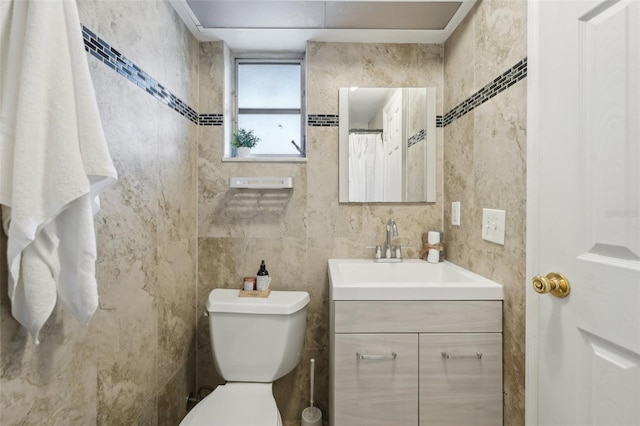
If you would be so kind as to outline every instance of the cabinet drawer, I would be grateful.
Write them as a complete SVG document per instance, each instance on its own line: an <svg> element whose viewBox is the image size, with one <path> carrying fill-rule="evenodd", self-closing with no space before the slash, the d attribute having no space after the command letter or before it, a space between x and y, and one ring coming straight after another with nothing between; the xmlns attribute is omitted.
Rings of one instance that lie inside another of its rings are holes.
<svg viewBox="0 0 640 426"><path fill-rule="evenodd" d="M502 332L502 301L335 301L335 333L353 333L432 332Z"/></svg>
<svg viewBox="0 0 640 426"><path fill-rule="evenodd" d="M419 335L420 367L420 426L445 425L452 426L461 425L493 426L502 424L502 338L500 333L480 333L476 334L423 334Z"/></svg>
<svg viewBox="0 0 640 426"><path fill-rule="evenodd" d="M399 425L414 426L418 424L418 334L407 335L373 334L362 335L354 334L335 335L334 370L334 426L378 426Z"/></svg>

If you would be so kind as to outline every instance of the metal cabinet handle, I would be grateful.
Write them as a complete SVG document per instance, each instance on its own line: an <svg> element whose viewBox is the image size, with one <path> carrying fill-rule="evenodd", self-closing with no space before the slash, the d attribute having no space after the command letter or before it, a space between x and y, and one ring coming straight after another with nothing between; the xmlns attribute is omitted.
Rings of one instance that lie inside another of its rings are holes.
<svg viewBox="0 0 640 426"><path fill-rule="evenodd" d="M482 357L482 353L480 352L476 352L475 354L471 355L452 355L447 352L441 352L442 358L445 359L481 359Z"/></svg>
<svg viewBox="0 0 640 426"><path fill-rule="evenodd" d="M359 352L357 352L357 358L360 360L394 360L398 357L396 352L392 352L389 354L367 354Z"/></svg>

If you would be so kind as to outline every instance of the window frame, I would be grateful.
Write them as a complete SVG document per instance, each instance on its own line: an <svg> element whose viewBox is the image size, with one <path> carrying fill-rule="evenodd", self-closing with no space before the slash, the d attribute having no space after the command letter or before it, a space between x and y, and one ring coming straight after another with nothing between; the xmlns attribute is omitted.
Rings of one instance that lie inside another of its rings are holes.
<svg viewBox="0 0 640 426"><path fill-rule="evenodd" d="M306 114L305 110L306 98L305 59L303 53L268 53L244 52L242 53L234 53L233 58L233 103L231 133L237 131L238 127L238 120L241 113L258 114L300 114L300 142L299 147L302 152L295 154L252 154L253 159L262 159L266 160L273 159L306 159ZM300 109L292 108L239 108L238 95L238 79L239 67L243 64L258 64L265 65L272 64L276 65L283 64L294 64L300 66ZM229 140L230 158L236 159L236 149L232 147Z"/></svg>

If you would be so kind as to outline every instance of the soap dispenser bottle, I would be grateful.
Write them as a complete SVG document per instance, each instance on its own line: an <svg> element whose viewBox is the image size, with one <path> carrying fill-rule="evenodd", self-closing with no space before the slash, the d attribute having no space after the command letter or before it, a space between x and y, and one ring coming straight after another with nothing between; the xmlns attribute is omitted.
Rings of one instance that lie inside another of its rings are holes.
<svg viewBox="0 0 640 426"><path fill-rule="evenodd" d="M257 291L266 291L269 285L270 279L266 267L265 262L266 261L262 260L257 274Z"/></svg>

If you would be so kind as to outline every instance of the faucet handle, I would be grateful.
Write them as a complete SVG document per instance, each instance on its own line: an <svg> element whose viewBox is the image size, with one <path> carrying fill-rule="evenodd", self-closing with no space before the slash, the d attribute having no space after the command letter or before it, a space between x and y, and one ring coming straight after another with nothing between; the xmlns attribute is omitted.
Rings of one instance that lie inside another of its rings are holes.
<svg viewBox="0 0 640 426"><path fill-rule="evenodd" d="M376 249L375 250L375 259L380 259L382 256L381 247L380 245L377 245L373 246L366 246L366 248Z"/></svg>
<svg viewBox="0 0 640 426"><path fill-rule="evenodd" d="M395 246L395 257L399 259L403 258L402 257L402 248L413 248L410 246L403 246L399 244Z"/></svg>

